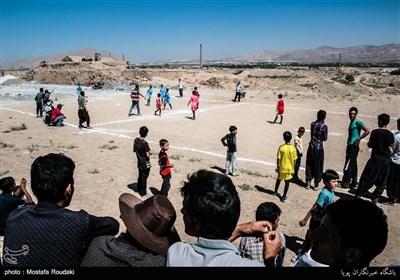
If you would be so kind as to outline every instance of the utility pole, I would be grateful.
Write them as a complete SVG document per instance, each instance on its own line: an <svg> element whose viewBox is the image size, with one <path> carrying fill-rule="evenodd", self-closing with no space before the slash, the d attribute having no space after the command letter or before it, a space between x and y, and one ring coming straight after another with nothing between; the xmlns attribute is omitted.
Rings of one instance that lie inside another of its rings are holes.
<svg viewBox="0 0 400 280"><path fill-rule="evenodd" d="M341 53L339 53L339 60L338 71L340 74L341 70Z"/></svg>
<svg viewBox="0 0 400 280"><path fill-rule="evenodd" d="M202 50L202 44L200 44L200 69L202 69L203 65Z"/></svg>

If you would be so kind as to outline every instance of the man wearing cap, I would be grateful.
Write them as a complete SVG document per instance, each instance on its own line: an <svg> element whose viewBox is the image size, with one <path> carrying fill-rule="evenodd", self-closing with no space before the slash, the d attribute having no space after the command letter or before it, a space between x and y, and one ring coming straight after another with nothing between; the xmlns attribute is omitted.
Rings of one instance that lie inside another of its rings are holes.
<svg viewBox="0 0 400 280"><path fill-rule="evenodd" d="M167 197L159 194L151 197L144 201L129 193L123 193L119 198L119 205L121 216L127 230L116 237L110 235L97 237L92 241L84 258L81 264L82 267L161 267L165 266L168 248L175 242L180 241L180 238L173 225L176 219L176 212L173 206Z"/></svg>
<svg viewBox="0 0 400 280"><path fill-rule="evenodd" d="M61 109L63 106L64 105L59 103L56 108L52 111L51 120L52 124L58 127L59 126L64 126L63 121L66 117L65 116L61 111Z"/></svg>

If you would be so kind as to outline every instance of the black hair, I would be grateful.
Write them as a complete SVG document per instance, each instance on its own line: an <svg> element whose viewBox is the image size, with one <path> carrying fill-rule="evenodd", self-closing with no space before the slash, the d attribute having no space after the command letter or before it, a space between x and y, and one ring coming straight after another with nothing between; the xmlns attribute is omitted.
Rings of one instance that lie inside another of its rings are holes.
<svg viewBox="0 0 400 280"><path fill-rule="evenodd" d="M352 107L349 109L349 113L353 111L355 111L356 115L358 114L358 109L356 107Z"/></svg>
<svg viewBox="0 0 400 280"><path fill-rule="evenodd" d="M233 125L229 127L229 130L232 134L233 131L237 130L237 127Z"/></svg>
<svg viewBox="0 0 400 280"><path fill-rule="evenodd" d="M161 139L159 142L160 147L164 146L165 144L169 142L169 141L165 139Z"/></svg>
<svg viewBox="0 0 400 280"><path fill-rule="evenodd" d="M292 138L292 133L289 131L285 131L283 134L283 138L286 143L290 142Z"/></svg>
<svg viewBox="0 0 400 280"><path fill-rule="evenodd" d="M325 185L329 184L330 181L333 180L339 179L339 175L336 171L331 169L328 169L323 173L322 178Z"/></svg>
<svg viewBox="0 0 400 280"><path fill-rule="evenodd" d="M264 202L259 205L256 210L256 221L261 221L265 220L270 222L271 223L275 223L275 222L281 214L282 212L280 208L275 203L271 202Z"/></svg>
<svg viewBox="0 0 400 280"><path fill-rule="evenodd" d="M324 110L319 110L317 114L317 118L319 122L320 121L325 120L326 116L326 111Z"/></svg>
<svg viewBox="0 0 400 280"><path fill-rule="evenodd" d="M388 114L382 113L384 114L380 114L378 117L378 120L381 124L385 126L389 124L390 120L390 116Z"/></svg>
<svg viewBox="0 0 400 280"><path fill-rule="evenodd" d="M355 267L367 267L373 259L383 251L386 246L388 237L388 227L387 218L382 209L372 203L372 202L361 199L351 200L341 199L327 206L326 213L329 217L336 228L341 241L340 245L343 249L350 248L354 248L359 249L362 253L361 257L357 262L352 264Z"/></svg>
<svg viewBox="0 0 400 280"><path fill-rule="evenodd" d="M198 231L199 236L210 239L222 239L226 240L230 237L236 226L240 215L240 199L232 180L227 176L215 172L202 169L188 176L188 180L184 184L180 191L184 199L184 207L189 216L191 221Z"/></svg>
<svg viewBox="0 0 400 280"><path fill-rule="evenodd" d="M0 190L4 193L8 193L12 192L12 189L14 185L15 181L13 177L9 176L10 177L5 177L0 179Z"/></svg>
<svg viewBox="0 0 400 280"><path fill-rule="evenodd" d="M71 159L63 154L50 153L45 156L40 156L34 160L31 166L31 187L34 194L38 199L40 201L46 201L55 203L64 199L65 191L69 184L73 185L74 181L73 176L75 165Z"/></svg>
<svg viewBox="0 0 400 280"><path fill-rule="evenodd" d="M142 137L146 137L148 135L148 131L149 131L147 127L145 126L141 126L143 127L140 127L139 131L139 135Z"/></svg>

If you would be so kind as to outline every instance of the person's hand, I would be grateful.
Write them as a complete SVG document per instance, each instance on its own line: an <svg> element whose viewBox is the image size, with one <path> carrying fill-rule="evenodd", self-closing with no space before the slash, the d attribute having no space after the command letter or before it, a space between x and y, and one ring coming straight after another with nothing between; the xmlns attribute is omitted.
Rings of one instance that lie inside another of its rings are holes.
<svg viewBox="0 0 400 280"><path fill-rule="evenodd" d="M171 162L170 167L174 167L174 164L172 163Z"/></svg>
<svg viewBox="0 0 400 280"><path fill-rule="evenodd" d="M299 221L299 225L302 227L304 227L307 223L308 222L303 219Z"/></svg>
<svg viewBox="0 0 400 280"><path fill-rule="evenodd" d="M279 168L277 168L275 169L276 173L279 173Z"/></svg>
<svg viewBox="0 0 400 280"><path fill-rule="evenodd" d="M28 181L24 178L22 178L20 184L20 186L26 186L27 182Z"/></svg>
<svg viewBox="0 0 400 280"><path fill-rule="evenodd" d="M264 260L273 259L277 256L280 251L282 243L281 241L281 237L279 233L275 231L269 231L269 232L263 234L264 244L264 252L263 250L264 256Z"/></svg>
<svg viewBox="0 0 400 280"><path fill-rule="evenodd" d="M231 236L228 240L232 242L233 241L240 236L259 235L267 232L271 230L272 230L272 226L270 222L266 221L255 221L251 222L244 223L237 225Z"/></svg>

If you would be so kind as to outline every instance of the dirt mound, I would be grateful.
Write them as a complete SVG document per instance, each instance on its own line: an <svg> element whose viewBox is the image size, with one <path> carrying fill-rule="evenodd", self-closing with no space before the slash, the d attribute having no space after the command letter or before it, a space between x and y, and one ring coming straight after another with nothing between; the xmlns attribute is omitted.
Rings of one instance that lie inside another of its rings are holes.
<svg viewBox="0 0 400 280"><path fill-rule="evenodd" d="M106 63L99 61L92 61L90 62L66 62L42 64L34 68L26 73L25 78L27 80L35 80L43 83L69 85L75 85L79 83L84 86L91 86L100 84L104 84L104 82L109 80L116 81L124 81L128 80L145 81L151 80L152 78L146 71L134 69L128 69L126 62L112 62Z"/></svg>

